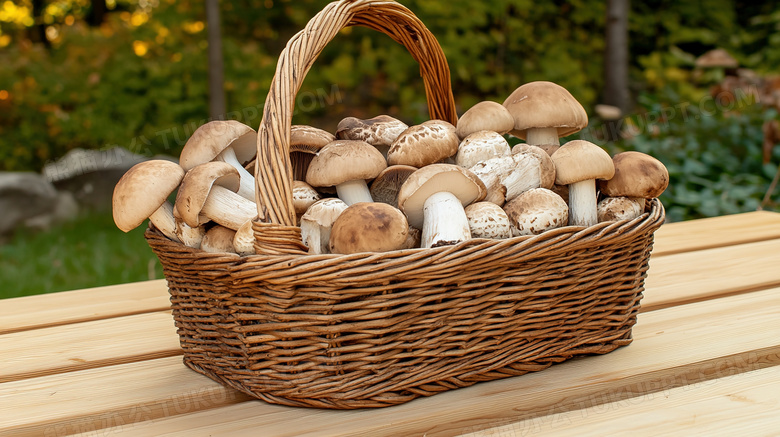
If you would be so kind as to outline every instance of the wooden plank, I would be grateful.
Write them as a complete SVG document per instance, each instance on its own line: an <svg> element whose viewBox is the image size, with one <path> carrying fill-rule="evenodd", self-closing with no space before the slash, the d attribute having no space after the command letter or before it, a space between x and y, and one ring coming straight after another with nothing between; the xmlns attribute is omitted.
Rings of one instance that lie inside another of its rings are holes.
<svg viewBox="0 0 780 437"><path fill-rule="evenodd" d="M542 372L479 384L385 409L344 411L281 407L255 401L108 429L103 432L130 435L206 435L237 436L258 433L271 436L307 436L346 435L358 436L409 435L457 435L501 424L578 409L583 402L611 402L780 364L780 326L776 319L780 306L780 288L758 292L708 301L641 314L633 344L606 355L572 360L552 367ZM171 393L175 393L176 381L170 381Z"/></svg>
<svg viewBox="0 0 780 437"><path fill-rule="evenodd" d="M10 381L39 376L168 356L179 355L181 351L171 312L167 311L114 318L0 335L0 382Z"/></svg>
<svg viewBox="0 0 780 437"><path fill-rule="evenodd" d="M233 389L226 388L201 375L190 370L183 365L181 357L177 356L72 372L65 377L60 374L0 384L0 434L33 435L63 435L78 432L86 432L113 426L124 426L128 424L217 407L248 400L249 397Z"/></svg>
<svg viewBox="0 0 780 437"><path fill-rule="evenodd" d="M667 435L776 435L780 429L780 365L769 368L738 374L696 384L641 396L631 399L547 416L461 435L465 437L505 437L522 435L572 437L616 435L650 436Z"/></svg>
<svg viewBox="0 0 780 437"><path fill-rule="evenodd" d="M671 254L734 245L780 238L780 213L764 211L754 212L664 224L655 234L655 243L652 257L659 257Z"/></svg>
<svg viewBox="0 0 780 437"><path fill-rule="evenodd" d="M47 294L3 300L0 306L0 334L65 324L165 310L170 308L167 283L162 279L80 290Z"/></svg>
<svg viewBox="0 0 780 437"><path fill-rule="evenodd" d="M766 288L780 286L780 239L679 254L659 258L651 257L646 286L646 291L642 300L642 311L646 311Z"/></svg>

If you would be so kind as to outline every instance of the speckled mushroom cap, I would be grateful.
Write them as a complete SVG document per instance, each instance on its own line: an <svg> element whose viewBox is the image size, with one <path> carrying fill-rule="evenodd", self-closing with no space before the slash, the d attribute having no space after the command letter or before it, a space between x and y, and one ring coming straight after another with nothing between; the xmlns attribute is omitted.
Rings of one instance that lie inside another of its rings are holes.
<svg viewBox="0 0 780 437"><path fill-rule="evenodd" d="M599 182L599 188L604 195L612 197L622 196L635 197L647 199L655 198L661 195L667 187L669 182L668 170L659 160L649 155L634 151L627 151L616 154L613 158L613 162L615 170L614 175L611 179Z"/></svg>
<svg viewBox="0 0 780 437"><path fill-rule="evenodd" d="M514 127L514 119L505 106L496 102L490 101L483 101L474 105L461 116L457 123L456 130L460 139L463 139L475 132L484 130L491 131L501 134L511 131Z"/></svg>
<svg viewBox="0 0 780 437"><path fill-rule="evenodd" d="M180 155L180 165L186 170L190 170L196 166L213 160L228 147L232 147L240 163L244 164L250 161L256 154L256 147L257 135L255 130L248 126L235 120L214 120L200 126L188 139Z"/></svg>
<svg viewBox="0 0 780 437"><path fill-rule="evenodd" d="M626 197L607 197L601 200L597 205L597 216L598 222L612 221L616 221L636 218L643 213L644 205L642 199Z"/></svg>
<svg viewBox="0 0 780 437"><path fill-rule="evenodd" d="M240 181L238 171L230 164L220 161L212 161L197 166L186 172L179 188L175 203L174 215L182 220L190 226L196 227L203 223L200 220L200 213L211 191L212 186L219 185L234 192L238 191Z"/></svg>
<svg viewBox="0 0 780 437"><path fill-rule="evenodd" d="M511 150L505 138L496 132L485 130L481 130L470 134L463 139L459 145L455 160L456 164L466 168L470 168L482 161L498 157L507 156L511 154Z"/></svg>
<svg viewBox="0 0 780 437"><path fill-rule="evenodd" d="M557 128L558 137L563 137L579 131L588 125L587 114L581 104L564 88L552 82L538 81L528 83L519 87L505 100L503 104L514 118L514 127L510 133L519 138L525 140L527 130L531 128Z"/></svg>
<svg viewBox="0 0 780 437"><path fill-rule="evenodd" d="M337 127L336 137L340 139L355 140L359 140L364 141L376 147L389 147L402 132L408 129L408 125L397 119L388 115L380 115L375 117L363 120L353 117L348 117L340 121Z"/></svg>
<svg viewBox="0 0 780 437"><path fill-rule="evenodd" d="M504 206L505 210L513 227L513 235L517 236L526 235L537 235L547 230L567 225L568 219L568 206L561 197L550 190L543 188L535 188L522 193Z"/></svg>
<svg viewBox="0 0 780 437"><path fill-rule="evenodd" d="M314 188L305 182L296 180L292 184L292 199L294 208L297 215L301 215L305 213L308 208L317 201L320 200L320 195Z"/></svg>
<svg viewBox="0 0 780 437"><path fill-rule="evenodd" d="M612 160L607 152L596 144L582 140L568 141L550 156L555 165L556 173L555 185L569 185L577 182L594 179L611 179L616 171Z"/></svg>
<svg viewBox="0 0 780 437"><path fill-rule="evenodd" d="M388 151L387 159L388 165L408 165L419 168L438 162L457 153L459 139L454 126L447 122L439 120L430 120L421 124L410 127L399 135Z"/></svg>
<svg viewBox="0 0 780 437"><path fill-rule="evenodd" d="M465 212L473 238L501 239L510 238L512 234L510 222L506 213L502 208L494 203L485 201L471 203L465 208Z"/></svg>
<svg viewBox="0 0 780 437"><path fill-rule="evenodd" d="M112 209L114 221L117 227L126 233L136 228L162 205L170 194L177 189L185 173L184 169L175 163L165 160L150 160L136 164L125 173L115 186L112 199Z"/></svg>
<svg viewBox="0 0 780 437"><path fill-rule="evenodd" d="M482 200L486 194L486 189L484 183L470 171L457 165L447 164L432 164L419 169L409 176L399 191L398 198L399 207L406 215L411 226L422 229L424 215L423 210L426 199L437 192L446 191L456 196L464 207L476 201Z"/></svg>
<svg viewBox="0 0 780 437"><path fill-rule="evenodd" d="M402 212L388 204L375 202L362 202L351 205L343 211L335 221L331 230L329 246L332 253L348 254L366 252L385 252L399 249L406 243L409 227L406 218Z"/></svg>
<svg viewBox="0 0 780 437"><path fill-rule="evenodd" d="M364 141L350 140L336 140L321 149L311 162L306 175L306 182L314 187L334 186L353 180L368 180L374 178L388 166L383 155L374 147Z"/></svg>

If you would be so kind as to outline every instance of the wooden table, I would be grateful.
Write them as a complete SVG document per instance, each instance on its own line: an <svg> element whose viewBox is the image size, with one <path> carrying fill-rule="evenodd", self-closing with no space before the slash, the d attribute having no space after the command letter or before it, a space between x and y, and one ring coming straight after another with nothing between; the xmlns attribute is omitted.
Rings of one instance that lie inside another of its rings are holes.
<svg viewBox="0 0 780 437"><path fill-rule="evenodd" d="M145 282L0 301L0 435L97 435L272 436L343 435L366 436L397 435L458 435L481 436L658 434L780 435L780 301L780 213L758 212L665 225L656 233L656 242L633 344L606 355L574 359L538 373L476 385L386 409L341 411L289 408L252 400L184 367L163 280Z"/></svg>

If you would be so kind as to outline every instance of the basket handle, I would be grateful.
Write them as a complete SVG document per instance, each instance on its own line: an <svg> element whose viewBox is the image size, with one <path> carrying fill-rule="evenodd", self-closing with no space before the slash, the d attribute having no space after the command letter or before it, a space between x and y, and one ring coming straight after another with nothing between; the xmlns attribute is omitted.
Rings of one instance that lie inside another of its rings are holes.
<svg viewBox="0 0 780 437"><path fill-rule="evenodd" d="M300 234L298 230L296 242L283 240L295 239L295 231L286 228L296 227L296 218L292 201L292 172L289 151L291 125L296 96L307 73L322 50L343 28L355 25L367 27L382 32L404 46L420 65L420 71L424 81L430 118L444 120L454 124L458 121L450 81L450 73L444 53L435 38L420 20L404 6L392 0L341 0L329 4L308 23L305 28L291 38L280 56L266 101L257 139L257 158L255 170L258 217L254 224L256 247L264 253L300 253ZM289 248L260 247L268 245L274 246L278 243ZM269 234L264 238L257 233Z"/></svg>

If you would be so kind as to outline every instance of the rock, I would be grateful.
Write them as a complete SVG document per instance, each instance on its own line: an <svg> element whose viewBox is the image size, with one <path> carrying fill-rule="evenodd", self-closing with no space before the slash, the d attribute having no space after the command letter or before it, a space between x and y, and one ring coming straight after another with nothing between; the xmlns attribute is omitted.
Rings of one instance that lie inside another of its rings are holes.
<svg viewBox="0 0 780 437"><path fill-rule="evenodd" d="M58 195L55 187L42 176L31 172L0 172L0 221L0 234L11 232L18 226L33 218L49 214L54 211Z"/></svg>
<svg viewBox="0 0 780 437"><path fill-rule="evenodd" d="M142 155L135 154L121 147L116 147L105 150L91 150L75 149L69 152L61 159L44 167L43 174L58 190L70 192L81 207L98 210L110 209L112 196L114 187L123 174L135 164L150 159ZM167 158L174 161L174 158Z"/></svg>
<svg viewBox="0 0 780 437"><path fill-rule="evenodd" d="M50 212L30 218L24 221L25 226L33 229L46 230L55 224L65 222L76 218L79 211L79 207L73 195L67 191L58 191L54 206Z"/></svg>

